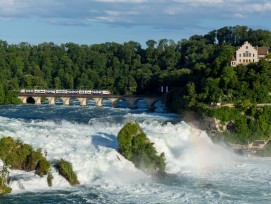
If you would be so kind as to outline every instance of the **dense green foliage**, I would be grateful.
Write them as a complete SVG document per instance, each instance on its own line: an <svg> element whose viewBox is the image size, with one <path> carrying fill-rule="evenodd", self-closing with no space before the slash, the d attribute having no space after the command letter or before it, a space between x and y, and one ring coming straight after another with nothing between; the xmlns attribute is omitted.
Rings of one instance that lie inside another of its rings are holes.
<svg viewBox="0 0 271 204"><path fill-rule="evenodd" d="M59 171L60 176L61 175L72 185L80 184L77 178L77 175L74 173L73 168L71 163L63 159L62 159L58 161L57 162L56 167Z"/></svg>
<svg viewBox="0 0 271 204"><path fill-rule="evenodd" d="M271 107L256 108L255 106L250 106L252 107L248 107L242 108L243 107L235 108L224 107L220 108L209 108L206 107L200 111L209 116L214 117L220 120L225 124L230 121L233 126L231 130L223 133L224 138L223 138L225 142L244 144L249 144L256 140L262 140L267 141L271 139Z"/></svg>
<svg viewBox="0 0 271 204"><path fill-rule="evenodd" d="M32 171L35 170L36 174L40 175L38 176L43 176L47 174L51 166L49 162L46 159L41 152L41 150L35 151L31 146L27 144L23 144L22 142L18 140L14 140L13 138L9 137L2 137L0 140L0 159L3 160L4 164L6 165L10 165L11 170L12 169L16 169L28 171Z"/></svg>
<svg viewBox="0 0 271 204"><path fill-rule="evenodd" d="M253 46L271 46L271 32L266 30L254 30L244 26L227 26L216 30L211 31L205 35L195 35L177 42L165 39L158 41L150 40L146 41L146 48L142 48L139 43L132 41L121 44L112 42L90 45L79 45L72 43L57 45L53 43L44 43L37 45L31 45L24 42L17 45L10 45L4 41L0 41L0 104L14 103L18 102L15 90L22 88L31 88L35 87L50 88L79 89L83 87L89 89L107 89L116 94L160 94L160 85L168 86L170 91L167 95L167 106L171 112L180 112L185 109L198 107L201 103L209 105L216 102L233 103L241 107L250 107L258 103L269 103L271 99L269 93L271 89L271 61L262 60L258 63L252 63L246 66L242 65L231 67L230 62L235 52L245 41L249 41ZM248 135L241 141L244 143L253 138L269 138L269 119L261 116L266 110L262 114L260 110L253 111L259 113L254 116L240 114L243 110L237 113L226 110L221 114L217 109L217 114L224 121L235 121L235 133ZM251 135L252 130L256 132Z"/></svg>
<svg viewBox="0 0 271 204"><path fill-rule="evenodd" d="M241 65L235 69L228 66L234 52L244 41L248 41L255 46L271 46L271 32L264 30L252 30L245 26L233 26L211 31L205 35L197 35L175 42L171 40L163 39L159 41L150 40L146 41L146 48L142 48L139 43L132 41L121 44L112 42L90 45L80 45L72 43L57 45L53 43L44 43L37 45L31 45L25 42L15 45L10 45L4 41L0 41L0 104L13 103L17 102L16 93L12 92L21 88L32 88L38 86L44 88L80 89L82 87L90 89L108 89L117 94L159 94L161 85L168 85L169 89L180 88L187 96L182 98L184 105L192 106L195 101L206 102L224 100L243 100L249 97L252 102L257 101L265 102L269 99L265 94L270 87L268 79L270 75L270 63L263 62L259 65L253 64L247 67Z"/></svg>
<svg viewBox="0 0 271 204"><path fill-rule="evenodd" d="M136 167L149 174L165 174L165 157L163 152L158 157L157 152L153 146L153 145L149 140L146 135L140 127L138 123L134 122L128 122L120 131L118 134L119 152L127 159L133 162Z"/></svg>

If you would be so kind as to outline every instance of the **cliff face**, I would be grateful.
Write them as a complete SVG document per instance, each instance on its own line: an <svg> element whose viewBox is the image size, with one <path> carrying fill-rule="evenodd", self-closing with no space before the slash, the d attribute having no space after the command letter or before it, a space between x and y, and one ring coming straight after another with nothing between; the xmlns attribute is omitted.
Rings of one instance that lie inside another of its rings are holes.
<svg viewBox="0 0 271 204"><path fill-rule="evenodd" d="M234 131L233 130L234 123L230 121L229 121L225 123L216 118L203 115L202 118L202 124L205 129L207 132L209 136L214 136L218 133L222 133L226 131L230 132Z"/></svg>
<svg viewBox="0 0 271 204"><path fill-rule="evenodd" d="M194 111L186 111L181 115L183 116L183 120L189 124L191 126L201 130L206 131L210 138L213 139L214 139L214 137L220 134L221 135L226 132L233 132L234 127L234 123L230 121L224 123L220 120L214 117L210 117L205 115L201 113L198 113Z"/></svg>

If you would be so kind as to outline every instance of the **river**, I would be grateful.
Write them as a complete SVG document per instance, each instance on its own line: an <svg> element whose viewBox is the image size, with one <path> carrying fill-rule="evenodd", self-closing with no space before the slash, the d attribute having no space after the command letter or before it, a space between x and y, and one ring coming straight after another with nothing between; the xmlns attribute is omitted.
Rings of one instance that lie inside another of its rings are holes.
<svg viewBox="0 0 271 204"><path fill-rule="evenodd" d="M0 203L112 203L225 203L271 203L271 159L248 156L239 156L224 147L213 144L206 133L186 124L179 116L159 110L158 112L148 112L144 108L132 110L125 108L65 106L31 105L7 105L0 107L0 136L9 136L20 139L25 143L31 144L35 149L40 148L47 154L48 160L52 161L62 158L71 162L81 184L76 186L70 186L66 180L59 176L57 171L53 168L53 187L48 187L46 177L41 178L32 172L25 172L12 170L10 174L11 180L10 186L13 190L11 194L0 197ZM164 152L167 164L166 169L167 175L162 178L153 178L142 173L118 153L117 134L126 122L136 120L153 143L159 153Z"/></svg>

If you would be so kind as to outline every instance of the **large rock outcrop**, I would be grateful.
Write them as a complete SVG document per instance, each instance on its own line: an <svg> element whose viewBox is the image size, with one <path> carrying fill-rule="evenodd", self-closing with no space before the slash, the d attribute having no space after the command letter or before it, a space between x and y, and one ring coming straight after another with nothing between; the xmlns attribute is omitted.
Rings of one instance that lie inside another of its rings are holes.
<svg viewBox="0 0 271 204"><path fill-rule="evenodd" d="M27 144L23 144L20 140L16 140L10 137L2 137L0 140L0 158L3 162L4 166L8 166L12 169L22 170L27 171L35 171L35 173L41 177L47 175L48 186L52 186L53 175L50 171L52 167L51 163L47 160L43 154L42 155L41 149L35 150L34 151L33 147ZM59 171L60 175L67 179L71 185L79 184L79 182L76 175L73 171L71 163L62 159L58 161L56 166ZM12 190L6 185L7 179L0 175L0 190L0 194L5 192L8 193Z"/></svg>
<svg viewBox="0 0 271 204"><path fill-rule="evenodd" d="M43 155L40 149L36 151L29 145L28 144L24 144L19 140L14 140L13 138L9 137L4 137L0 139L0 159L2 159L5 165L9 165L11 169L15 169L27 171L34 171L35 169L35 173L42 177L42 176L46 175L51 167L50 163L49 163Z"/></svg>
<svg viewBox="0 0 271 204"><path fill-rule="evenodd" d="M157 156L157 152L153 145L147 137L137 122L128 122L120 131L118 134L119 152L127 159L133 162L135 166L144 172L148 174L154 174L161 175L165 173L165 159L164 152Z"/></svg>

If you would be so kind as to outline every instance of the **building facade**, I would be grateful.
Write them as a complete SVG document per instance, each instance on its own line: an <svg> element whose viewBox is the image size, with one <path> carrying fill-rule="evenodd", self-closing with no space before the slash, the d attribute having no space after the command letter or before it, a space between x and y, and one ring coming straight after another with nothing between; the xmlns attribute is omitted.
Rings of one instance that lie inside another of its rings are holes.
<svg viewBox="0 0 271 204"><path fill-rule="evenodd" d="M250 43L246 41L236 52L236 54L234 58L233 58L231 62L231 66L235 67L236 66L239 64L243 64L246 65L250 63L254 63L260 61L258 60L263 59L268 55L269 51L269 48L267 47L253 47Z"/></svg>

